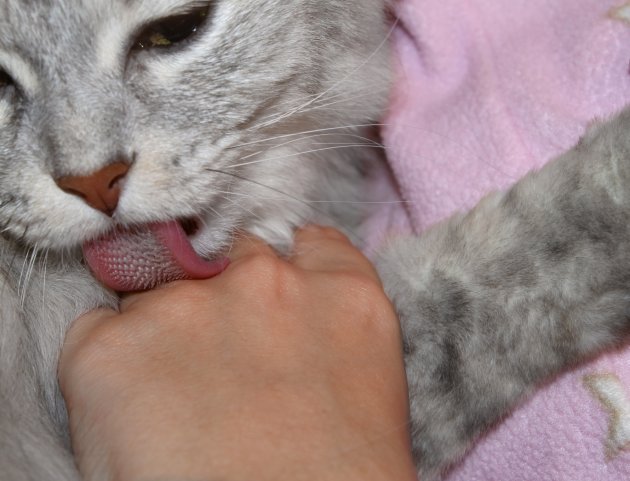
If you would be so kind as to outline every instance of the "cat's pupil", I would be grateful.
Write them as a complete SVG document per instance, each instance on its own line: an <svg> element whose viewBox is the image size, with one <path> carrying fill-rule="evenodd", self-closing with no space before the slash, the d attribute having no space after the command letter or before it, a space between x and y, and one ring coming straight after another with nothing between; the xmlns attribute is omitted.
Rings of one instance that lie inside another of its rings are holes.
<svg viewBox="0 0 630 481"><path fill-rule="evenodd" d="M133 48L137 50L141 49L162 48L167 48L188 39L197 33L199 29L204 23L209 16L210 6L206 6L197 8L186 14L172 16L156 21L144 28L135 41Z"/></svg>
<svg viewBox="0 0 630 481"><path fill-rule="evenodd" d="M14 84L12 79L7 73L2 70L0 70L0 88Z"/></svg>

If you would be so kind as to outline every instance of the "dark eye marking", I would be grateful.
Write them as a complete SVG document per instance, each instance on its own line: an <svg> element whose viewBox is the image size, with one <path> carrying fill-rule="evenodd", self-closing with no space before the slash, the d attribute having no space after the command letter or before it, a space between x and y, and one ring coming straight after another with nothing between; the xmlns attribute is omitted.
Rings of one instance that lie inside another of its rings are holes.
<svg viewBox="0 0 630 481"><path fill-rule="evenodd" d="M16 99L16 95L20 93L20 91L16 83L12 77L5 71L0 68L0 102L4 102L7 101L12 102Z"/></svg>
<svg viewBox="0 0 630 481"><path fill-rule="evenodd" d="M214 2L203 6L194 8L186 13L163 18L153 22L143 27L140 32L135 38L132 46L132 50L154 49L166 49L189 40L197 34L210 18Z"/></svg>
<svg viewBox="0 0 630 481"><path fill-rule="evenodd" d="M14 81L13 80L4 70L0 69L0 89L5 87L14 85Z"/></svg>

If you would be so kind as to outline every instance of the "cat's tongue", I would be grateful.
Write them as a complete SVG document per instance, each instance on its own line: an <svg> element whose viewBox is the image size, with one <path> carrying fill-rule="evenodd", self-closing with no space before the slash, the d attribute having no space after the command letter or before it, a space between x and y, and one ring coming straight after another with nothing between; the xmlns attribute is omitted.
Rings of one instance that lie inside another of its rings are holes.
<svg viewBox="0 0 630 481"><path fill-rule="evenodd" d="M121 292L147 290L167 282L183 279L201 279L213 277L224 270L230 262L225 258L209 262L197 255L178 221L151 224L138 228L126 230L117 230L101 238L85 243L83 247L84 257L97 278L111 289Z"/></svg>

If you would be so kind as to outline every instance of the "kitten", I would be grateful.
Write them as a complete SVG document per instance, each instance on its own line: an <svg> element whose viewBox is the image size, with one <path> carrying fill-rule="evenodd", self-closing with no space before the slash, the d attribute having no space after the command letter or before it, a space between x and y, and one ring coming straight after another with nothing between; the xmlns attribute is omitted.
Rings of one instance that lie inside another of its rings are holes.
<svg viewBox="0 0 630 481"><path fill-rule="evenodd" d="M0 0L0 401L0 463L4 479L78 480L69 448L63 403L56 384L55 367L66 327L79 314L97 306L116 306L116 296L93 277L84 263L82 249L96 276L118 290L146 287L165 280L218 269L234 229L246 229L280 249L288 249L294 228L308 221L321 221L354 231L362 216L352 203L322 203L318 200L361 199L366 166L375 156L369 130L386 105L389 79L385 0L78 0ZM402 320L410 392L414 453L424 480L435 476L463 454L472 441L543 380L562 369L618 342L628 329L629 203L624 187L630 175L622 157L630 151L629 112L591 131L575 149L505 192L488 196L471 213L454 217L419 238L400 239L382 251L378 267ZM164 258L159 267L142 256L146 249ZM171 247L174 240L192 248L184 252Z"/></svg>

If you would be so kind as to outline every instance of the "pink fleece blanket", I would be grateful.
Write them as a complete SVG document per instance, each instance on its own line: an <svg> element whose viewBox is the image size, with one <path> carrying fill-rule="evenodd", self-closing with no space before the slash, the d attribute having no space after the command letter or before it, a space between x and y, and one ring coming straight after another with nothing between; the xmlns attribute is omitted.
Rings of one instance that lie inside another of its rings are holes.
<svg viewBox="0 0 630 481"><path fill-rule="evenodd" d="M407 206L388 209L390 227L399 228L407 223L418 233L455 211L471 207L485 192L508 186L533 167L537 167L574 144L592 118L605 117L630 102L630 2L626 0L399 0L395 7L401 20L395 31L398 77L391 111L383 134L391 164ZM552 381L479 442L467 458L448 475L448 481L586 481L630 479L630 343L626 350L607 354Z"/></svg>

